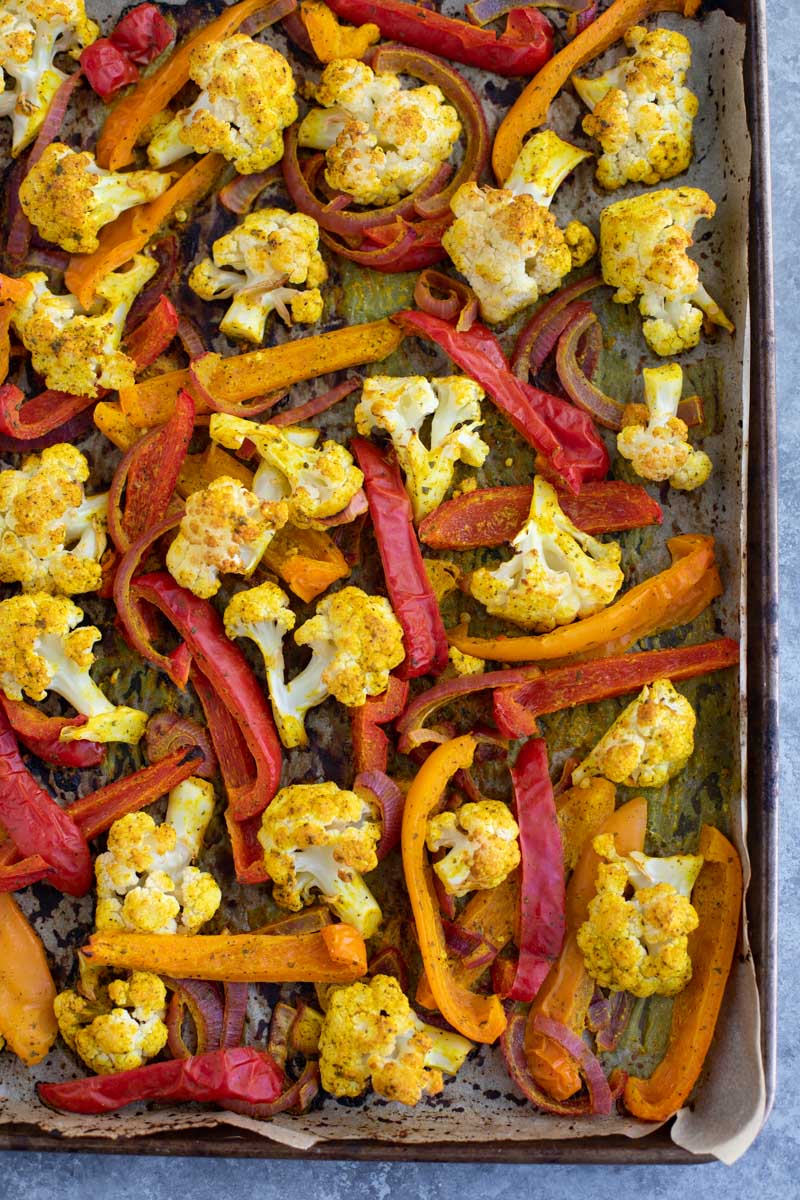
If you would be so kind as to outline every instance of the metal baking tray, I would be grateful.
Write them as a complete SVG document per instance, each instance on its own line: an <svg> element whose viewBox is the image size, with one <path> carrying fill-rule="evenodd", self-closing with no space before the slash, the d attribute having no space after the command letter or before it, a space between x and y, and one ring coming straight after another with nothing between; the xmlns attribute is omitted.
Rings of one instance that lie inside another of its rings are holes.
<svg viewBox="0 0 800 1200"><path fill-rule="evenodd" d="M748 896L750 946L759 989L762 1049L766 1088L765 1120L775 1099L776 1069L778 773L778 641L776 396L775 388L769 133L767 81L766 0L711 0L704 8L720 9L747 27L744 67L745 100L752 150L748 253L749 276L750 398L747 534L746 625L748 631L747 690L749 828L748 841L752 872ZM208 1157L301 1158L313 1160L434 1161L530 1163L541 1162L610 1164L697 1163L712 1161L711 1157L692 1154L672 1143L668 1123L644 1138L584 1137L578 1139L409 1144L371 1140L323 1140L304 1152L256 1135L224 1127L113 1140L100 1137L67 1137L20 1124L0 1131L0 1150L68 1151Z"/></svg>

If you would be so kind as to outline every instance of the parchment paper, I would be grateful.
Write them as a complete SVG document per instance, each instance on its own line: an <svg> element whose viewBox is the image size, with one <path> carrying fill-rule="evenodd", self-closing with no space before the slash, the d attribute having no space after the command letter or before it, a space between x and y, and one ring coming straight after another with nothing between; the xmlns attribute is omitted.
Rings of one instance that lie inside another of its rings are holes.
<svg viewBox="0 0 800 1200"><path fill-rule="evenodd" d="M628 584L666 566L663 542L673 529L712 531L717 538L726 593L717 604L717 632L744 638L746 531L744 524L748 409L747 232L750 145L745 116L742 72L744 29L716 10L698 23L665 16L658 23L685 31L693 42L694 60L689 82L702 104L695 126L697 153L689 172L672 183L703 186L719 204L715 220L699 228L695 255L702 264L703 282L736 322L736 338L718 337L680 360L707 380L715 376L718 404L702 444L716 464L712 480L699 494L670 493L663 534L639 551ZM122 1138L151 1133L231 1125L303 1150L326 1138L362 1138L419 1143L441 1140L484 1143L489 1129L496 1139L565 1139L612 1133L638 1138L653 1130L651 1125L617 1116L572 1122L539 1114L512 1088L496 1049L482 1048L440 1095L409 1110L372 1096L344 1104L327 1097L318 1111L265 1123L232 1114L140 1106L98 1119L50 1114L35 1100L34 1082L75 1077L75 1059L59 1043L41 1066L27 1071L9 1054L0 1055L0 1125L25 1123L65 1135ZM671 1136L682 1147L732 1162L747 1149L762 1124L765 1100L756 981L748 950L745 926L741 951L730 981L717 1033L695 1101L678 1115ZM59 981L68 979L75 950L91 920L91 897L77 904L44 888L21 896L22 903L43 938ZM562 224L577 215L597 229L599 211L606 203L642 189L628 188L609 198L594 187L592 164L584 164L559 192L554 208ZM745 842L746 658L743 644L740 704L738 710L739 746L730 745L734 789L729 811L730 829L749 872ZM651 364L635 313L610 304L601 315L605 329L615 329L615 353L630 363ZM563 135L581 142L580 121L583 111L575 97L564 94L554 107L552 124ZM504 82L467 72L482 94L492 123L512 97ZM255 1038L264 1028L276 990L253 988L247 1028ZM122 6L90 3L89 13L109 25ZM269 32L269 40L286 53L288 44L279 33ZM603 65L616 60L621 51L617 47L600 60ZM633 391L622 400L641 400ZM456 12L458 3L443 6Z"/></svg>

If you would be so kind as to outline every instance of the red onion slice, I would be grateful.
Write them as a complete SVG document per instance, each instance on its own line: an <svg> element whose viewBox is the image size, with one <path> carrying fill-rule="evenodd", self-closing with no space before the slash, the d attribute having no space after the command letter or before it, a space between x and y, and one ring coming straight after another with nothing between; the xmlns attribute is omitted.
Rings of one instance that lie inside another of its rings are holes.
<svg viewBox="0 0 800 1200"><path fill-rule="evenodd" d="M622 427L625 406L599 389L584 373L577 359L578 345L581 339L598 320L592 311L573 314L572 319L560 334L556 354L556 366L560 382L571 401L578 407L589 414L595 422L608 429L619 431Z"/></svg>
<svg viewBox="0 0 800 1200"><path fill-rule="evenodd" d="M403 793L389 776L379 771L367 771L359 774L354 781L353 790L357 792L362 789L368 792L369 796L380 809L382 818L382 835L376 850L378 861L382 860L399 843L402 826L402 817L405 800Z"/></svg>
<svg viewBox="0 0 800 1200"><path fill-rule="evenodd" d="M223 1021L223 1006L218 986L211 982L199 980L169 980L168 985L174 990L167 1011L168 1046L173 1057L183 1059L219 1048ZM187 1012L195 1028L196 1050L189 1050L183 1037L183 1025Z"/></svg>
<svg viewBox="0 0 800 1200"><path fill-rule="evenodd" d="M249 985L245 983L237 983L225 982L223 986L224 998L223 1022L220 1038L220 1048L227 1048L242 1045L244 1038L244 1030L249 991Z"/></svg>
<svg viewBox="0 0 800 1200"><path fill-rule="evenodd" d="M267 1044L267 1051L274 1060L280 1067L285 1069L289 1051L289 1035L297 1016L297 1008L279 1000L273 1008L270 1023Z"/></svg>
<svg viewBox="0 0 800 1200"><path fill-rule="evenodd" d="M577 281L558 291L536 312L519 333L510 362L511 370L517 377L526 381L540 369L555 342L555 338L547 344L547 332L558 313L587 292L595 289L603 283L602 276L594 275Z"/></svg>
<svg viewBox="0 0 800 1200"><path fill-rule="evenodd" d="M301 405L279 412L269 419L270 424L278 426L301 424L325 412L361 386L362 382L361 377L355 377L342 383Z"/></svg>
<svg viewBox="0 0 800 1200"><path fill-rule="evenodd" d="M152 763L160 761L175 751L195 746L199 747L204 757L196 766L194 774L202 778L211 779L218 769L218 763L206 728L192 720L172 712L162 711L154 715L149 721L145 736L145 744L148 760Z"/></svg>
<svg viewBox="0 0 800 1200"><path fill-rule="evenodd" d="M368 503L365 492L362 487L352 498L344 510L330 517L319 519L319 524L327 529L347 525L368 512Z"/></svg>
<svg viewBox="0 0 800 1200"><path fill-rule="evenodd" d="M263 190L272 183L281 178L281 170L278 164L263 171L248 175L238 175L229 183L222 188L218 194L220 202L226 209L239 215L244 215L250 211L255 201Z"/></svg>

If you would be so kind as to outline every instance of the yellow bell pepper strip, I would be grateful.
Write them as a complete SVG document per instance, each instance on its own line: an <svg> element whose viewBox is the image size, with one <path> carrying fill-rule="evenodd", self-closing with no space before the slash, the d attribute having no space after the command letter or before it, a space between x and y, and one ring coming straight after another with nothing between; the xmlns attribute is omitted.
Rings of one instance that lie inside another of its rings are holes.
<svg viewBox="0 0 800 1200"><path fill-rule="evenodd" d="M0 892L0 1036L4 1038L9 1048L29 1067L43 1060L56 1040L58 1030L53 1008L56 992L42 943L10 894Z"/></svg>
<svg viewBox="0 0 800 1200"><path fill-rule="evenodd" d="M351 983L364 976L367 970L365 939L348 924L332 924L314 933L266 936L254 933L185 936L168 934L154 935L109 932L94 934L82 952L92 965L127 970L146 970L175 978L188 978L230 982L266 982Z"/></svg>
<svg viewBox="0 0 800 1200"><path fill-rule="evenodd" d="M664 1057L648 1079L630 1076L625 1086L624 1103L628 1111L643 1120L663 1121L676 1112L685 1104L700 1073L713 1036L737 942L743 890L742 867L736 848L715 828L703 825L697 852L704 857L704 863L690 898L699 916L699 926L689 937L689 952L692 963L692 977L685 989L676 996L673 1005L670 1038Z"/></svg>
<svg viewBox="0 0 800 1200"><path fill-rule="evenodd" d="M251 489L253 473L242 461L212 442L202 453L188 455L184 463L178 479L177 490L179 495L185 499L197 491L207 488L212 481L222 475L234 478L246 488Z"/></svg>
<svg viewBox="0 0 800 1200"><path fill-rule="evenodd" d="M226 162L222 155L210 153L191 165L160 197L127 210L100 231L98 248L90 254L72 255L65 273L65 284L87 310L93 302L97 286L109 273L119 268L147 246L163 225L179 213L183 214L212 189L226 166Z"/></svg>
<svg viewBox="0 0 800 1200"><path fill-rule="evenodd" d="M377 25L369 23L357 27L341 25L336 16L322 0L300 0L300 18L305 28L315 55L320 62L326 64L340 58L362 59L370 46L380 39L380 31Z"/></svg>
<svg viewBox="0 0 800 1200"><path fill-rule="evenodd" d="M480 658L504 662L549 662L583 660L620 654L641 639L692 621L723 591L714 556L714 539L710 536L687 534L668 539L667 545L673 560L670 567L632 588L610 606L592 616L558 628L551 633L513 638L481 639L469 637L461 627L448 632L449 640L460 652Z"/></svg>
<svg viewBox="0 0 800 1200"><path fill-rule="evenodd" d="M132 425L125 416L119 403L115 402L100 401L94 408L93 419L96 426L117 448L127 452L143 435L143 430Z"/></svg>
<svg viewBox="0 0 800 1200"><path fill-rule="evenodd" d="M614 784L600 775L586 781L587 786L571 787L556 797L556 814L561 834L565 870L569 872L574 869L588 839L596 833L600 824L614 813L616 790Z"/></svg>
<svg viewBox="0 0 800 1200"><path fill-rule="evenodd" d="M583 1031L588 1007L595 989L595 983L586 970L582 954L577 944L577 931L587 918L589 903L595 894L597 872L601 861L589 842L583 850L567 887L566 898L566 938L560 955L541 986L528 1013L525 1038L525 1053L531 1073L537 1085L556 1100L566 1100L581 1088L581 1075L575 1062L556 1041L535 1029L535 1017L542 1016L560 1023L579 1036ZM628 802L610 816L596 832L616 835L616 848L621 855L643 850L647 820L647 801L639 797Z"/></svg>
<svg viewBox="0 0 800 1200"><path fill-rule="evenodd" d="M195 399L196 414L204 414L212 411L199 390L193 387L190 372L188 367L153 376L119 392L119 400L122 413L131 425L141 430L164 424L172 416L179 393L185 389Z"/></svg>
<svg viewBox="0 0 800 1200"><path fill-rule="evenodd" d="M500 1000L495 996L478 996L456 980L449 963L446 943L425 846L427 821L443 800L449 781L456 772L471 765L477 743L474 737L467 735L452 740L436 748L419 770L408 792L403 814L402 835L402 854L405 879L413 913L422 960L436 1005L453 1028L471 1040L483 1043L494 1043L506 1027L506 1019Z"/></svg>
<svg viewBox="0 0 800 1200"><path fill-rule="evenodd" d="M528 133L542 125L547 118L550 104L575 71L623 37L627 30L653 14L661 12L677 12L687 17L695 16L702 0L615 0L602 14L542 67L507 113L498 129L493 146L492 161L495 176L501 187L508 178Z"/></svg>
<svg viewBox="0 0 800 1200"><path fill-rule="evenodd" d="M189 70L191 52L195 49L224 39L237 31L246 20L257 13L261 14L264 26L281 19L296 8L296 0L242 0L239 4L230 7L175 48L171 55L151 74L141 79L136 88L116 105L107 117L97 143L96 158L101 167L115 171L133 162L136 142L151 120L168 107L169 103L190 80Z"/></svg>

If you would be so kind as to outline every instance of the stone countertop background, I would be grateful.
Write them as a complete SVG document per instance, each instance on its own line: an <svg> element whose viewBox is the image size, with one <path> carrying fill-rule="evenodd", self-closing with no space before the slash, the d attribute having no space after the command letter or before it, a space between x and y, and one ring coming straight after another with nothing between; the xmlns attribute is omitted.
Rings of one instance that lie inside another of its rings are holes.
<svg viewBox="0 0 800 1200"><path fill-rule="evenodd" d="M652 1200L679 1197L690 1187L698 1200L724 1192L732 1199L760 1194L789 1199L798 1192L797 1171L800 1164L800 1053L796 1032L800 1027L800 810L794 800L800 792L800 770L792 749L800 739L800 607L793 604L800 575L800 504L795 465L800 458L800 406L794 383L800 372L800 254L800 197L795 176L800 150L800 116L795 89L800 67L800 34L796 28L797 0L767 0L772 124L774 237L778 359L780 482L782 702L782 820L779 1077L777 1102L766 1127L749 1153L730 1169L719 1164L681 1167L517 1166L321 1163L151 1158L100 1155L7 1153L0 1155L3 1184L0 1193L12 1200L82 1200L86 1195L117 1200L155 1200L185 1194L196 1200L224 1200L238 1194L265 1198L303 1195L308 1200L341 1200L354 1194L367 1200L424 1196L434 1200L502 1200L537 1190L551 1200L590 1194L594 1200L617 1200L621 1171L627 1188Z"/></svg>

